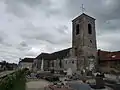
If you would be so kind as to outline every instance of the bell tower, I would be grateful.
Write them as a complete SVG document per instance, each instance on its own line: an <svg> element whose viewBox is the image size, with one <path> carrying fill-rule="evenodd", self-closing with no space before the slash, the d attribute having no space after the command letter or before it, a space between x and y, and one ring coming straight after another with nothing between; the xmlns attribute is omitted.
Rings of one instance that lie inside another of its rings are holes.
<svg viewBox="0 0 120 90"><path fill-rule="evenodd" d="M97 58L97 53L96 38L95 23L95 19L83 13L84 14L82 14L74 19L73 21L72 19L72 46L73 56L76 57L77 61L77 70L81 70L79 71L83 70L88 71L90 70L93 71L94 68L95 70L95 66Z"/></svg>

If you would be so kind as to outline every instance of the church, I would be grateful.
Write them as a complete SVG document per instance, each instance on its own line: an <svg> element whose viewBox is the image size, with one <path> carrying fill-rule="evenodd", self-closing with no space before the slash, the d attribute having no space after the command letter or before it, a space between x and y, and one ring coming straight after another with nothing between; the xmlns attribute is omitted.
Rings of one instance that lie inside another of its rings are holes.
<svg viewBox="0 0 120 90"><path fill-rule="evenodd" d="M41 70L41 66L44 71L55 70L66 70L70 69L74 72L78 71L82 71L86 72L91 71L95 71L97 67L97 53L96 36L95 23L95 19L92 17L84 13L81 14L81 15L72 20L72 47L59 51L51 53L42 53L35 58L34 63L36 67L37 70Z"/></svg>

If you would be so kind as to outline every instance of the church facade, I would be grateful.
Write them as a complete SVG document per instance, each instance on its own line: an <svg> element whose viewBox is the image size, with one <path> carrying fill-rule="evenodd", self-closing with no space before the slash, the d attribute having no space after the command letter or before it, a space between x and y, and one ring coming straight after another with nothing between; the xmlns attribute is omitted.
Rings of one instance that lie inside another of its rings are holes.
<svg viewBox="0 0 120 90"><path fill-rule="evenodd" d="M73 21L72 19L72 47L67 49L52 53L43 53L37 56L36 58L37 62L37 67L39 71L41 66L41 62L43 59L44 63L44 67L43 65L44 70L56 69L59 70L66 70L70 68L74 71L85 71L83 72L91 71L95 70L97 62L97 51L96 38L95 23L95 19L83 13L84 14L82 14L74 19Z"/></svg>

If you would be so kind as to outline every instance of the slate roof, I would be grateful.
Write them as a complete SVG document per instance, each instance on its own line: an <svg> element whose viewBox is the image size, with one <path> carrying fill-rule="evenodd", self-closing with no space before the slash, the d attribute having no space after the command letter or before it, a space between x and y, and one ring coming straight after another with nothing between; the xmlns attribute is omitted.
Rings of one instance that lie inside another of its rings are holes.
<svg viewBox="0 0 120 90"><path fill-rule="evenodd" d="M65 49L57 52L51 53L42 53L35 58L38 59L51 60L62 59L68 56L69 53L71 48L67 48L69 49Z"/></svg>
<svg viewBox="0 0 120 90"><path fill-rule="evenodd" d="M51 54L47 53L42 53L35 58L37 59L42 59L47 60L51 58Z"/></svg>
<svg viewBox="0 0 120 90"><path fill-rule="evenodd" d="M99 54L100 61L107 60L105 61L109 60L107 61L114 60L120 60L120 51L111 52L107 51L104 51L98 50L98 54Z"/></svg>
<svg viewBox="0 0 120 90"><path fill-rule="evenodd" d="M34 58L25 58L20 61L21 62L27 62L32 63L34 60Z"/></svg>
<svg viewBox="0 0 120 90"><path fill-rule="evenodd" d="M73 19L72 22L73 22L77 20L82 17L88 17L93 19L94 20L96 19L84 13L82 13L82 14Z"/></svg>

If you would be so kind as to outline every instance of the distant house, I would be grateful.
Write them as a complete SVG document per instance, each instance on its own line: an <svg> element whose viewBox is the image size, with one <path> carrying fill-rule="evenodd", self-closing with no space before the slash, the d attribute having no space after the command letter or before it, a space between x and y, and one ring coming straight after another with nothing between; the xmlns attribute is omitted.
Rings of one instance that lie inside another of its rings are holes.
<svg viewBox="0 0 120 90"><path fill-rule="evenodd" d="M19 63L19 67L20 69L25 68L29 68L27 69L32 70L32 66L33 64L34 58L23 58L25 59L21 59Z"/></svg>
<svg viewBox="0 0 120 90"><path fill-rule="evenodd" d="M1 71L10 70L15 70L17 68L17 64L13 63L9 63L5 61L1 61L3 62L0 62L0 69Z"/></svg>
<svg viewBox="0 0 120 90"><path fill-rule="evenodd" d="M7 70L13 70L17 69L18 65L14 63L7 63L6 66Z"/></svg>
<svg viewBox="0 0 120 90"><path fill-rule="evenodd" d="M111 52L107 51L98 50L98 63L100 67L105 67L114 68L118 66L120 66L120 51Z"/></svg>
<svg viewBox="0 0 120 90"><path fill-rule="evenodd" d="M0 62L0 71L2 71L6 70L6 62L4 61L5 62Z"/></svg>

